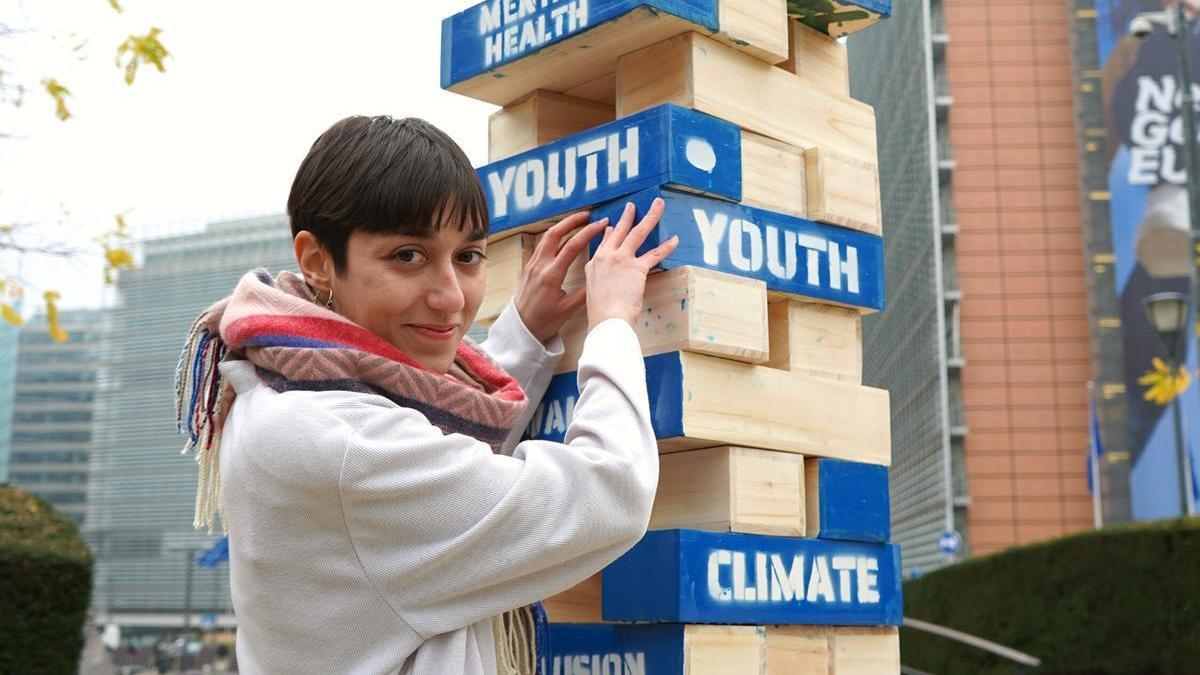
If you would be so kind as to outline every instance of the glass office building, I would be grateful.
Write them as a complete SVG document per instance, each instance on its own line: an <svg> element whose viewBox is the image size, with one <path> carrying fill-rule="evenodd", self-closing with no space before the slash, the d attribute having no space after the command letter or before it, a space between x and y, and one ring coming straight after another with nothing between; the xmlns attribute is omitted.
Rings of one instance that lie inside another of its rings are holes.
<svg viewBox="0 0 1200 675"><path fill-rule="evenodd" d="M201 614L212 614L220 626L233 624L228 592L228 567L197 568L188 563L191 556L210 547L219 537L192 528L197 469L193 457L179 454L183 443L176 426L173 377L185 333L196 316L213 302L228 294L242 274L258 265L274 271L294 267L290 231L284 215L210 224L201 232L145 240L140 268L122 273L116 287L117 303L110 313L110 331L102 356L104 366L98 385L88 496L89 510L85 534L96 555L94 606L97 623L115 623L127 629L181 626L184 607L191 607L193 627Z"/></svg>
<svg viewBox="0 0 1200 675"><path fill-rule="evenodd" d="M11 484L39 495L81 526L85 522L89 455L100 348L104 338L104 313L98 310L61 311L58 323L71 336L67 342L57 343L50 337L45 315L34 316L19 332L16 348L15 382L6 415L10 418L8 480Z"/></svg>

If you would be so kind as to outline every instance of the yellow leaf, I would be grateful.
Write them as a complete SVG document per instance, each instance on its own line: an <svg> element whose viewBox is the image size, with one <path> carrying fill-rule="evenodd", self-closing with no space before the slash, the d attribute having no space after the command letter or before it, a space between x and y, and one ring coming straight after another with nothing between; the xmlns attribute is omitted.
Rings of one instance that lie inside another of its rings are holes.
<svg viewBox="0 0 1200 675"><path fill-rule="evenodd" d="M55 291L47 291L42 295L46 304L46 311L48 331L52 339L57 342L66 342L69 338L69 334L66 330L62 328L59 322L59 313L57 303L61 296L59 292Z"/></svg>
<svg viewBox="0 0 1200 675"><path fill-rule="evenodd" d="M156 27L152 27L146 35L131 35L118 47L116 63L120 66L123 58L128 57L128 62L124 64L125 73L124 78L127 84L132 84L136 76L139 64L146 63L153 65L160 73L165 70L163 61L170 54L158 37L162 31Z"/></svg>
<svg viewBox="0 0 1200 675"><path fill-rule="evenodd" d="M120 14L123 10L118 1L119 0L108 0L108 1L113 10L114 10Z"/></svg>
<svg viewBox="0 0 1200 675"><path fill-rule="evenodd" d="M5 303L0 303L0 317L2 317L5 322L15 326L20 326L24 324L24 319L11 306Z"/></svg>
<svg viewBox="0 0 1200 675"><path fill-rule="evenodd" d="M68 119L72 116L66 105L66 97L71 95L71 92L54 78L43 78L42 83L46 91L56 103L56 115L59 119L64 121Z"/></svg>

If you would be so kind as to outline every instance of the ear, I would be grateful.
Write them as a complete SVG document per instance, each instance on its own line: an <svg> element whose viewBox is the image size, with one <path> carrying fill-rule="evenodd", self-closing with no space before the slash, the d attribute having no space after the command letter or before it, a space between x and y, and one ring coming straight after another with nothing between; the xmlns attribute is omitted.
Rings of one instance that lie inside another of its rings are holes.
<svg viewBox="0 0 1200 675"><path fill-rule="evenodd" d="M317 294L327 292L331 287L334 267L332 257L311 232L302 230L294 239L294 251L302 276Z"/></svg>

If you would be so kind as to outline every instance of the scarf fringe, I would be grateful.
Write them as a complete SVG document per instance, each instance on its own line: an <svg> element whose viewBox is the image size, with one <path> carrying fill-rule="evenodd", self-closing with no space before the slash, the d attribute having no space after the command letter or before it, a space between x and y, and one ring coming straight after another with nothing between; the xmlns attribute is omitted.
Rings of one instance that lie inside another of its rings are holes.
<svg viewBox="0 0 1200 675"><path fill-rule="evenodd" d="M218 367L228 349L215 327L210 324L212 309L198 316L189 329L175 373L176 405L176 417L180 432L189 437L180 453L193 453L199 467L198 483L193 526L206 529L212 535L223 506L219 469L220 424L223 420L224 406L229 397Z"/></svg>
<svg viewBox="0 0 1200 675"><path fill-rule="evenodd" d="M493 618L493 628L498 675L537 675L541 673L540 658L549 654L538 654L542 649L542 635L545 631L539 618L540 604L536 604L505 612Z"/></svg>

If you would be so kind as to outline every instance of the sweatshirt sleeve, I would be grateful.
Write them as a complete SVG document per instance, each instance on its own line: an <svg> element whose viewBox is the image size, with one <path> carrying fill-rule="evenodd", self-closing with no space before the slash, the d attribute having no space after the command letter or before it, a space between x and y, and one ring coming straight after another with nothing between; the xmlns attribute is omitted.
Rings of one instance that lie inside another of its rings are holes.
<svg viewBox="0 0 1200 675"><path fill-rule="evenodd" d="M340 486L346 526L363 569L378 593L419 634L426 637L454 630L565 590L594 574L635 544L645 534L658 478L658 454L650 418L643 363L636 335L627 323L616 318L599 324L586 338L579 369L580 395L563 443L530 440L520 444L512 456L493 454L484 443L459 434L444 435L411 409L381 408L360 422L346 449Z"/></svg>
<svg viewBox="0 0 1200 675"><path fill-rule="evenodd" d="M544 344L530 333L511 300L490 328L487 339L478 346L487 353L508 373L516 380L526 394L529 405L517 420L502 446L501 453L510 456L543 396L553 375L554 367L564 352L563 340L557 334Z"/></svg>

